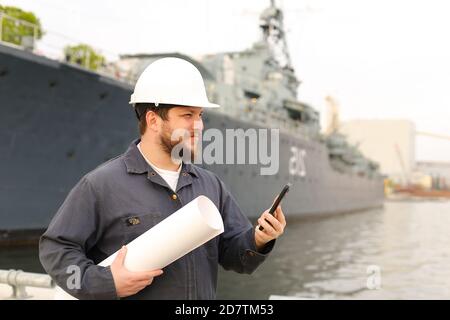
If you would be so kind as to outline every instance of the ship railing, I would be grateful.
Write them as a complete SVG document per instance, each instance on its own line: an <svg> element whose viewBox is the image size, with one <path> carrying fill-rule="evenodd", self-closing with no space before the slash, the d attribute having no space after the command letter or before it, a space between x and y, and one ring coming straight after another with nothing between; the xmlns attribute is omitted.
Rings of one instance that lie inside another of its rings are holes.
<svg viewBox="0 0 450 320"><path fill-rule="evenodd" d="M55 287L55 283L49 275L45 274L34 273L24 272L21 270L0 270L0 284L6 284L12 287L12 294L8 299L29 299L33 297L26 292L26 287L34 287L51 289Z"/></svg>
<svg viewBox="0 0 450 320"><path fill-rule="evenodd" d="M86 58L83 63L79 63L68 61L64 53L64 47L79 44L84 44L84 42L67 36L58 32L46 30L41 39L39 37L41 30L39 25L17 18L10 16L4 12L0 12L0 43L7 46L22 50L29 51L36 55L43 56L52 60L73 65L99 74L103 76L115 79L128 84L133 85L136 80L117 68L114 63L110 63L103 66L94 71L89 68L89 51L86 52ZM107 61L116 61L120 55L112 51L102 49L89 45L95 52L105 56ZM10 25L14 28L7 38L4 21L10 21ZM29 35L21 35L19 30L25 28L30 28Z"/></svg>
<svg viewBox="0 0 450 320"><path fill-rule="evenodd" d="M3 12L0 12L0 43L16 46L20 47L27 50L33 50L35 46L36 41L38 37L39 30L39 26L30 22L10 16ZM32 35L22 35L24 36L16 35L15 37L20 39L19 44L15 43L16 42L8 41L4 40L3 34L5 30L3 30L4 26L3 26L5 21L12 21L14 28L18 28L23 27L32 29Z"/></svg>

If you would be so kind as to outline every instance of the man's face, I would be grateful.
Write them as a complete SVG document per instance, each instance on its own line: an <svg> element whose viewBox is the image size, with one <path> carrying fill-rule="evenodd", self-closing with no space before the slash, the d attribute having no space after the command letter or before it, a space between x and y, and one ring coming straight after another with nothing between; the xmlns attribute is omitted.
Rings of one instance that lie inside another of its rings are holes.
<svg viewBox="0 0 450 320"><path fill-rule="evenodd" d="M163 148L167 153L171 154L174 147L181 143L183 149L191 154L191 160L193 161L197 150L197 146L203 129L203 122L202 120L203 108L199 107L174 107L169 110L167 120L163 122L161 118L160 142Z"/></svg>

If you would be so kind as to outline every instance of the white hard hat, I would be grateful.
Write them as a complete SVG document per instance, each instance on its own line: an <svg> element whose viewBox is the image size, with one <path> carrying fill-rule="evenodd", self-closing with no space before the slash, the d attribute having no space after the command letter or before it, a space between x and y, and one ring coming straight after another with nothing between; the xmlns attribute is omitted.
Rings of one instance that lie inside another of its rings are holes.
<svg viewBox="0 0 450 320"><path fill-rule="evenodd" d="M191 63L183 59L172 57L166 57L155 61L148 66L146 68L140 76L135 85L134 93L131 95L130 104L142 103L167 104L208 108L217 108L219 105L211 103L208 100L202 76L198 69Z"/></svg>

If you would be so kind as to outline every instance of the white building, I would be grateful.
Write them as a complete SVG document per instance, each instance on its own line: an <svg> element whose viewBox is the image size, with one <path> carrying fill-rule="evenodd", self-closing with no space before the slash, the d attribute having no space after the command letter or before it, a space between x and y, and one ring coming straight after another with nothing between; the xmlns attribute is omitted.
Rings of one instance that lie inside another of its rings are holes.
<svg viewBox="0 0 450 320"><path fill-rule="evenodd" d="M415 167L415 126L413 122L406 120L352 120L341 123L339 131L347 136L348 140L351 144L358 144L361 151L364 155L380 164L381 173L389 176L398 182L406 183Z"/></svg>

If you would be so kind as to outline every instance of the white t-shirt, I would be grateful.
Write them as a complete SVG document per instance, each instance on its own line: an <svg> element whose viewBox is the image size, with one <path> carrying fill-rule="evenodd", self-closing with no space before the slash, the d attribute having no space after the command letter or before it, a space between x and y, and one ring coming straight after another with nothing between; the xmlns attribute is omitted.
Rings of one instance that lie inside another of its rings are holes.
<svg viewBox="0 0 450 320"><path fill-rule="evenodd" d="M143 153L140 147L140 142L139 144L138 142L137 147L148 164L164 179L173 191L175 191L179 177L180 172L182 166L180 165L177 171L173 171L162 169L157 167L146 158Z"/></svg>

